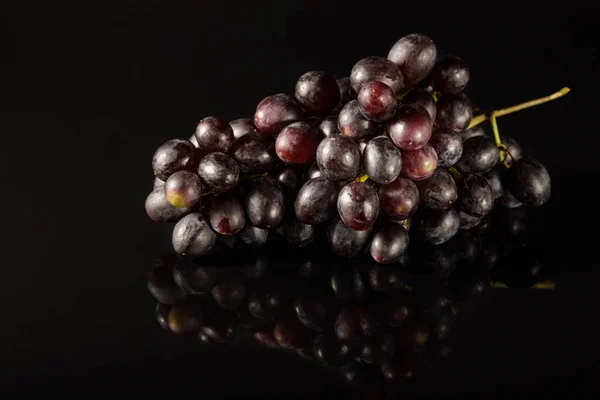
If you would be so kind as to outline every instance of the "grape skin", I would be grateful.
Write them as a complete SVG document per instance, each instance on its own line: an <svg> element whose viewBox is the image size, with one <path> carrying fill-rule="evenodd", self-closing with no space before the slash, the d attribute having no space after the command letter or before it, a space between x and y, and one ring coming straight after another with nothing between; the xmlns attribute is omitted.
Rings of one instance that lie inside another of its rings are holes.
<svg viewBox="0 0 600 400"><path fill-rule="evenodd" d="M485 131L481 125L477 125L473 127L457 133L461 138L463 142L471 138L471 137L480 136L487 136L486 132Z"/></svg>
<svg viewBox="0 0 600 400"><path fill-rule="evenodd" d="M462 59L456 56L450 55L446 55L439 58L431 74L432 78L432 84L435 89L445 95L448 94L452 95L461 92L467 86L470 76L470 71Z"/></svg>
<svg viewBox="0 0 600 400"><path fill-rule="evenodd" d="M379 122L384 122L390 119L394 114L398 104L395 93L389 86L384 83L376 81L372 81L364 84L358 94L357 99L359 105L359 109L364 117L372 121Z"/></svg>
<svg viewBox="0 0 600 400"><path fill-rule="evenodd" d="M395 180L399 175L402 167L401 152L388 137L383 136L379 136L368 142L363 151L364 166L367 173L372 180L380 184L388 184Z"/></svg>
<svg viewBox="0 0 600 400"><path fill-rule="evenodd" d="M176 139L172 139L162 144L153 155L152 164L154 175L165 182L171 174L180 170L188 170L192 171L196 169L199 161L199 152L192 143L186 140Z"/></svg>
<svg viewBox="0 0 600 400"><path fill-rule="evenodd" d="M246 191L246 195L244 201L244 208L247 218L251 225L264 229L274 229L280 224L284 217L285 205L285 201L283 189L275 177L264 176L258 178L250 183L249 187Z"/></svg>
<svg viewBox="0 0 600 400"><path fill-rule="evenodd" d="M337 126L338 120L338 115L337 114L333 115L330 115L322 119L319 124L318 127L319 132L325 137L328 137L334 135L339 134L338 125Z"/></svg>
<svg viewBox="0 0 600 400"><path fill-rule="evenodd" d="M334 108L333 112L338 113L342 108L348 102L356 97L356 93L352 90L350 81L350 77L345 77L336 80L339 88L340 95L340 99L337 106Z"/></svg>
<svg viewBox="0 0 600 400"><path fill-rule="evenodd" d="M462 155L458 162L455 165L460 172L467 173L484 173L492 169L499 162L499 151L493 138L486 136L475 136L463 142L463 150Z"/></svg>
<svg viewBox="0 0 600 400"><path fill-rule="evenodd" d="M214 246L216 239L216 234L212 231L202 215L198 213L191 213L182 218L175 226L173 231L172 242L175 252L180 255L185 255L197 257L206 253Z"/></svg>
<svg viewBox="0 0 600 400"><path fill-rule="evenodd" d="M427 111L422 107L416 104L401 104L398 108L393 118L387 122L386 126L390 137L397 146L404 150L417 150L423 147L429 140L432 134L433 127L433 123Z"/></svg>
<svg viewBox="0 0 600 400"><path fill-rule="evenodd" d="M437 155L432 146L427 142L423 147L417 150L409 151L402 151L402 166L401 175L415 181L424 180L431 176L435 171L437 167Z"/></svg>
<svg viewBox="0 0 600 400"><path fill-rule="evenodd" d="M349 138L341 136L335 136L323 139L317 149L317 156L316 158L319 168L328 179L336 181L342 181L353 178L359 173L361 156L360 150L357 144Z"/></svg>
<svg viewBox="0 0 600 400"><path fill-rule="evenodd" d="M224 193L213 197L209 211L209 220L212 227L216 232L225 235L233 235L239 232L245 225L245 216L241 205L236 196L230 193Z"/></svg>
<svg viewBox="0 0 600 400"><path fill-rule="evenodd" d="M524 153L522 148L518 142L514 138L506 136L501 136L500 138L502 143L507 149L509 154L505 154L505 163L510 167L513 163L513 162L518 160L522 158Z"/></svg>
<svg viewBox="0 0 600 400"><path fill-rule="evenodd" d="M291 123L296 122L302 119L303 113L300 104L292 97L283 93L273 95L269 96L260 101L257 107L254 117L254 124L260 132L266 135L276 135L286 126Z"/></svg>
<svg viewBox="0 0 600 400"><path fill-rule="evenodd" d="M379 198L375 189L370 185L364 182L351 182L343 187L338 196L337 205L338 212L343 222L350 228L354 230L361 231L371 228L377 219L379 212Z"/></svg>
<svg viewBox="0 0 600 400"><path fill-rule="evenodd" d="M234 137L236 140L243 136L249 134L257 134L257 130L251 118L240 118L230 121L229 123L233 131Z"/></svg>
<svg viewBox="0 0 600 400"><path fill-rule="evenodd" d="M493 207L494 201L491 188L485 179L480 175L472 173L467 174L463 174L459 180L457 185L458 189L458 200L457 205L462 211L475 217L482 217L489 213Z"/></svg>
<svg viewBox="0 0 600 400"><path fill-rule="evenodd" d="M458 134L451 130L443 128L439 128L434 131L429 141L429 143L434 149L438 157L438 166L446 168L455 165L461 157L463 152L463 143L460 136Z"/></svg>
<svg viewBox="0 0 600 400"><path fill-rule="evenodd" d="M264 137L256 135L250 135L246 134L237 139L229 150L229 154L238 165L241 172L252 174L258 174L267 172L272 169L277 159L275 149L275 140L270 137Z"/></svg>
<svg viewBox="0 0 600 400"><path fill-rule="evenodd" d="M395 223L388 223L382 228L375 232L370 247L370 254L375 261L381 264L387 264L397 262L408 247L409 241L409 235L401 224Z"/></svg>
<svg viewBox="0 0 600 400"><path fill-rule="evenodd" d="M241 242L250 247L255 248L259 248L263 247L266 243L268 238L269 231L267 229L263 229L252 226L246 223L244 227L237 235Z"/></svg>
<svg viewBox="0 0 600 400"><path fill-rule="evenodd" d="M396 94L400 93L405 86L404 82L404 78L397 65L385 58L373 56L360 59L353 67L350 76L351 87L357 95L365 83L372 81L379 81L388 85Z"/></svg>
<svg viewBox="0 0 600 400"><path fill-rule="evenodd" d="M366 119L361 112L358 100L351 100L341 109L338 118L338 128L340 135L359 140L373 135L377 129L377 124L373 121Z"/></svg>
<svg viewBox="0 0 600 400"><path fill-rule="evenodd" d="M503 184L501 179L502 171L502 167L500 164L483 175L484 180L485 179L492 190L492 194L494 201L502 197L504 193L504 189Z"/></svg>
<svg viewBox="0 0 600 400"><path fill-rule="evenodd" d="M439 245L448 241L455 235L459 228L460 224L460 217L458 212L452 208L445 210L433 210L421 209L416 216L415 225L416 229L423 239L427 242L434 245Z"/></svg>
<svg viewBox="0 0 600 400"><path fill-rule="evenodd" d="M416 104L424 108L428 113L432 121L436 121L437 111L437 107L434 99L432 95L427 91L421 88L415 88L402 98L402 103L407 104Z"/></svg>
<svg viewBox="0 0 600 400"><path fill-rule="evenodd" d="M313 128L305 122L295 122L285 127L278 135L275 144L275 148L278 158L287 163L296 165L307 163L314 159L320 139L317 129Z"/></svg>
<svg viewBox="0 0 600 400"><path fill-rule="evenodd" d="M325 115L333 110L339 102L340 98L340 91L337 82L333 76L322 71L311 71L302 75L297 81L295 89L295 97L302 106L310 113L320 115Z"/></svg>
<svg viewBox="0 0 600 400"><path fill-rule="evenodd" d="M427 208L435 210L444 210L452 206L453 203L457 200L458 194L456 184L450 173L443 169L438 168L432 176L425 180L416 182L419 192L420 204Z"/></svg>
<svg viewBox="0 0 600 400"><path fill-rule="evenodd" d="M293 220L285 222L283 226L284 233L287 240L290 244L296 247L305 247L314 241L315 237L315 226L301 223L294 218Z"/></svg>
<svg viewBox="0 0 600 400"><path fill-rule="evenodd" d="M466 95L462 92L455 95L446 95L441 97L437 103L437 113L436 122L440 127L450 129L457 132L465 130L471 122L473 115L472 105Z"/></svg>
<svg viewBox="0 0 600 400"><path fill-rule="evenodd" d="M164 188L167 201L175 207L183 208L187 208L191 207L199 201L202 193L202 184L200 178L196 173L185 170L175 172L169 177L165 183Z"/></svg>
<svg viewBox="0 0 600 400"><path fill-rule="evenodd" d="M167 200L163 185L155 188L147 197L145 203L145 209L148 216L156 223L170 223L175 222L188 213L190 210L186 208L179 208L172 205Z"/></svg>
<svg viewBox="0 0 600 400"><path fill-rule="evenodd" d="M426 36L418 33L413 33L400 38L392 47L389 52L387 58L397 65L405 78L407 86L411 86L426 78L435 66L437 55L437 49L433 41Z"/></svg>
<svg viewBox="0 0 600 400"><path fill-rule="evenodd" d="M327 234L331 250L340 257L347 258L352 258L357 256L361 253L368 242L371 234L371 229L360 231L356 231L349 228L340 218L336 217L332 221L327 231Z"/></svg>
<svg viewBox="0 0 600 400"><path fill-rule="evenodd" d="M528 158L522 158L513 163L512 167L507 172L507 186L514 197L525 205L537 207L542 205L549 200L551 192L551 183L549 173L543 165L534 159Z"/></svg>
<svg viewBox="0 0 600 400"><path fill-rule="evenodd" d="M239 168L236 162L230 157L223 153L210 153L202 159L198 167L198 173L203 182L212 190L216 192L226 192L237 186L239 175Z"/></svg>
<svg viewBox="0 0 600 400"><path fill-rule="evenodd" d="M338 195L340 190L339 185L323 177L317 177L306 182L299 191L294 204L295 215L299 221L305 224L314 225L322 223L331 218L335 214Z"/></svg>
<svg viewBox="0 0 600 400"><path fill-rule="evenodd" d="M231 126L227 121L214 117L206 117L200 121L196 128L195 137L200 149L207 153L216 152L226 153L229 149L235 140L233 130Z"/></svg>
<svg viewBox="0 0 600 400"><path fill-rule="evenodd" d="M379 191L379 197L381 206L384 212L391 218L396 221L400 221L405 220L411 217L417 209L419 204L419 192L415 183L411 180L400 177L394 181L387 185L380 186Z"/></svg>

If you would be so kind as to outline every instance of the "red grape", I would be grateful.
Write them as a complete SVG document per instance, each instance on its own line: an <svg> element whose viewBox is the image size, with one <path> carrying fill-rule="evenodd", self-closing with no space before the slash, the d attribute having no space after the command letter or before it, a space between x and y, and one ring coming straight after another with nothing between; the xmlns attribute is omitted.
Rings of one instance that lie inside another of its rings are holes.
<svg viewBox="0 0 600 400"><path fill-rule="evenodd" d="M437 107L434 99L432 95L427 91L421 88L415 88L402 98L402 102L408 104L416 104L421 106L426 109L432 120L435 121L437 112Z"/></svg>
<svg viewBox="0 0 600 400"><path fill-rule="evenodd" d="M438 158L436 153L432 146L428 143L421 148L417 150L408 151L406 150L402 152L402 168L401 175L415 181L427 179L429 177L434 173L437 167Z"/></svg>
<svg viewBox="0 0 600 400"><path fill-rule="evenodd" d="M384 83L391 87L393 91L397 94L401 92L405 85L404 78L397 65L385 58L372 56L361 59L354 65L350 75L351 87L357 94L364 84L371 81L379 81Z"/></svg>
<svg viewBox="0 0 600 400"><path fill-rule="evenodd" d="M317 162L320 169L329 180L341 181L353 178L359 173L361 154L359 147L352 139L341 136L336 136L323 139L317 149Z"/></svg>
<svg viewBox="0 0 600 400"><path fill-rule="evenodd" d="M295 122L285 127L279 134L276 139L275 148L277 155L281 160L289 164L304 164L314 159L319 141L320 137L318 131L305 122Z"/></svg>
<svg viewBox="0 0 600 400"><path fill-rule="evenodd" d="M333 76L321 71L311 71L302 75L297 81L295 89L295 97L302 106L310 113L320 115L326 115L334 109L340 100L340 91L337 82Z"/></svg>
<svg viewBox="0 0 600 400"><path fill-rule="evenodd" d="M393 115L397 107L397 100L394 92L387 84L377 81L372 81L364 84L358 94L357 99L360 111L365 118L377 122L383 122L389 120Z"/></svg>
<svg viewBox="0 0 600 400"><path fill-rule="evenodd" d="M337 205L338 211L343 222L351 229L359 231L363 231L372 227L376 220L379 213L379 198L376 190L370 185L364 182L351 182L342 188L338 196Z"/></svg>
<svg viewBox="0 0 600 400"><path fill-rule="evenodd" d="M433 123L426 109L416 104L401 104L398 108L393 118L387 122L387 130L390 137L397 146L404 150L416 150L421 148L427 143L431 136L433 127Z"/></svg>
<svg viewBox="0 0 600 400"><path fill-rule="evenodd" d="M269 96L260 101L257 107L254 117L254 124L264 135L276 135L287 125L302 119L303 113L300 104L292 97L286 94L281 93Z"/></svg>
<svg viewBox="0 0 600 400"><path fill-rule="evenodd" d="M188 208L192 206L200 199L202 191L202 184L200 178L196 173L187 170L183 170L174 173L169 177L165 183L164 188L167 201L172 205L179 208Z"/></svg>
<svg viewBox="0 0 600 400"><path fill-rule="evenodd" d="M214 117L206 117L199 122L196 129L195 136L200 149L207 153L214 152L227 152L233 143L235 139L232 127L227 121Z"/></svg>
<svg viewBox="0 0 600 400"><path fill-rule="evenodd" d="M384 212L392 219L396 221L404 220L412 216L418 207L419 203L419 192L417 186L411 180L400 177L389 184L380 186L379 191L379 197L381 206Z"/></svg>
<svg viewBox="0 0 600 400"><path fill-rule="evenodd" d="M224 193L213 198L209 211L209 218L212 228L218 233L225 235L233 235L240 231L245 226L245 219L242 207L237 197L230 193Z"/></svg>

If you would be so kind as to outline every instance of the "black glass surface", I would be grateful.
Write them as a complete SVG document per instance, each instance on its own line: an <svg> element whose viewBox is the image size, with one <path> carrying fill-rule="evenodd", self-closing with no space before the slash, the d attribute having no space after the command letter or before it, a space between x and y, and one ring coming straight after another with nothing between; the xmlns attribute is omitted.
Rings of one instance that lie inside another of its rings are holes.
<svg viewBox="0 0 600 400"><path fill-rule="evenodd" d="M2 327L0 333L0 387L6 396L64 394L114 396L157 395L167 396L392 399L416 395L489 395L597 393L600 328L598 324L598 196L597 53L594 30L597 4L571 1L555 9L540 2L457 2L438 4L373 2L361 5L257 1L245 6L232 2L19 2L0 16L2 49L0 110L3 220ZM345 77L358 58L385 54L397 39L412 31L429 34L443 54L456 54L468 63L472 75L466 92L476 108L493 109L540 97L568 85L573 91L562 99L499 119L499 131L517 139L527 153L542 161L552 176L552 199L538 210L496 208L485 226L463 233L438 248L411 246L410 255L392 267L375 265L366 254L353 260L338 259L319 241L304 249L293 248L276 232L262 250L248 250L226 241L213 254L193 261L173 258L170 226L151 223L142 203L152 188L151 158L155 148L170 138L189 138L200 118L214 114L229 120L252 116L258 101L271 93L291 92L299 75L319 68ZM334 319L346 306L371 321L375 331L343 350L336 365L323 365L315 355L315 343L331 351ZM323 336L299 322L294 306L314 304L324 298ZM410 304L414 313L404 321L401 306L391 327L390 312L395 301ZM203 266L194 283L207 288L190 295L190 270ZM391 342L396 350L389 366L383 362ZM383 379L394 371L395 383ZM277 324L280 344L273 340Z"/></svg>

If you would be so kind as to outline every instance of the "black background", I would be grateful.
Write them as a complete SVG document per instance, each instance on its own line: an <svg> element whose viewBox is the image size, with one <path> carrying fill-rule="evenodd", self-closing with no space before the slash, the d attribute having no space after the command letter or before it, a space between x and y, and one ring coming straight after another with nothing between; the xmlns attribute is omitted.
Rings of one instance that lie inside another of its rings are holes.
<svg viewBox="0 0 600 400"><path fill-rule="evenodd" d="M155 148L170 137L189 138L200 118L214 114L229 119L251 116L258 101L269 94L292 91L297 77L307 70L322 69L344 77L360 57L386 54L394 42L406 33L422 32L434 39L440 52L460 55L472 69L467 92L474 105L484 109L506 106L570 86L573 92L558 101L500 119L500 131L517 138L525 149L546 164L553 178L553 197L548 206L547 250L560 268L562 286L552 293L505 293L497 295L485 313L463 331L464 350L423 390L430 393L491 392L575 388L590 391L599 352L596 295L598 182L598 78L596 2L562 2L558 7L540 1L430 2L399 1L389 2L219 2L154 0L118 2L57 2L21 1L0 13L0 120L3 212L2 325L0 332L0 383L9 391L140 393L251 394L292 396L346 394L334 377L295 356L241 344L220 352L201 353L195 345L162 331L154 319L154 303L146 288L146 276L156 257L170 249L169 229L152 224L144 213L143 202L152 185L150 161Z"/></svg>

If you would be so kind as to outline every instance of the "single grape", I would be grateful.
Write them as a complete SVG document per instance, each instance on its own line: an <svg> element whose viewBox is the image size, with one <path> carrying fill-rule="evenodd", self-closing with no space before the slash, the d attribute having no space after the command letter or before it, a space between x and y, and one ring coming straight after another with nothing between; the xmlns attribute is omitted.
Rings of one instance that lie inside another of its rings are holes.
<svg viewBox="0 0 600 400"><path fill-rule="evenodd" d="M471 137L480 136L487 136L487 135L484 129L481 125L477 125L473 127L457 133L461 138L463 142L471 138Z"/></svg>
<svg viewBox="0 0 600 400"><path fill-rule="evenodd" d="M438 166L446 168L454 165L461 158L463 151L463 145L461 137L455 132L449 129L443 128L438 128L433 133L429 141L429 143L434 149L438 157Z"/></svg>
<svg viewBox="0 0 600 400"><path fill-rule="evenodd" d="M466 87L470 77L470 73L469 69L461 58L453 55L446 55L439 58L431 74L433 87L438 91L444 95L453 95L459 93Z"/></svg>
<svg viewBox="0 0 600 400"><path fill-rule="evenodd" d="M370 185L364 182L351 182L343 187L338 195L337 206L338 211L343 222L351 229L361 231L371 228L377 219L379 212L379 198L376 190Z"/></svg>
<svg viewBox="0 0 600 400"><path fill-rule="evenodd" d="M287 240L292 246L299 247L305 247L314 241L315 237L315 228L313 225L303 224L294 218L284 223L283 228L284 234Z"/></svg>
<svg viewBox="0 0 600 400"><path fill-rule="evenodd" d="M340 189L337 183L331 181L322 176L308 180L302 187L298 193L294 205L295 214L299 221L304 224L315 225L324 222L329 219L335 214L338 196Z"/></svg>
<svg viewBox="0 0 600 400"><path fill-rule="evenodd" d="M332 111L339 102L340 98L340 91L337 82L333 76L322 71L311 71L302 75L297 81L295 89L295 97L302 106L311 114L324 115Z"/></svg>
<svg viewBox="0 0 600 400"><path fill-rule="evenodd" d="M452 206L452 205L457 199L458 194L456 184L452 176L448 171L438 168L432 176L424 180L416 182L419 192L420 204L427 208L435 210L444 210Z"/></svg>
<svg viewBox="0 0 600 400"><path fill-rule="evenodd" d="M505 161L508 166L511 166L513 162L518 160L523 157L523 150L519 143L513 138L505 136L501 136L500 138L503 145L507 148L508 152L505 156Z"/></svg>
<svg viewBox="0 0 600 400"><path fill-rule="evenodd" d="M248 134L257 134L257 130L251 118L240 118L230 121L229 123L233 131L234 137L236 139Z"/></svg>
<svg viewBox="0 0 600 400"><path fill-rule="evenodd" d="M182 170L176 172L169 177L165 183L164 188L167 201L172 205L179 208L187 208L191 207L199 201L202 193L202 184L200 178L196 173L186 170Z"/></svg>
<svg viewBox="0 0 600 400"><path fill-rule="evenodd" d="M397 262L408 247L409 241L409 235L401 224L393 223L389 223L375 231L370 247L370 254L375 261L381 264L387 264Z"/></svg>
<svg viewBox="0 0 600 400"><path fill-rule="evenodd" d="M187 294L203 294L210 291L216 280L217 273L215 267L204 266L184 257L180 257L175 266L173 272L173 278L182 291Z"/></svg>
<svg viewBox="0 0 600 400"><path fill-rule="evenodd" d="M331 223L327 231L328 238L332 252L340 257L351 258L358 256L362 251L368 242L372 230L356 231L349 228L346 225L340 218L335 218Z"/></svg>
<svg viewBox="0 0 600 400"><path fill-rule="evenodd" d="M167 320L169 328L174 334L184 334L200 330L203 319L202 311L200 305L196 302L188 298L186 298L174 304L171 308L168 315Z"/></svg>
<svg viewBox="0 0 600 400"><path fill-rule="evenodd" d="M501 198L504 192L503 184L501 178L501 172L503 171L503 167L500 163L497 166L481 176L485 179L492 190L492 196L494 200Z"/></svg>
<svg viewBox="0 0 600 400"><path fill-rule="evenodd" d="M145 203L145 209L147 214L154 222L161 223L170 223L175 222L188 213L190 210L186 208L179 208L174 206L168 202L165 193L164 186L159 186L152 191L147 197Z"/></svg>
<svg viewBox="0 0 600 400"><path fill-rule="evenodd" d="M463 149L462 156L455 165L460 172L467 173L484 173L492 169L499 162L499 151L493 138L486 136L475 136L463 142Z"/></svg>
<svg viewBox="0 0 600 400"><path fill-rule="evenodd" d="M238 314L235 310L217 310L217 312L204 314L201 331L205 335L213 342L223 344L232 342L238 333L240 324L240 320Z"/></svg>
<svg viewBox="0 0 600 400"><path fill-rule="evenodd" d="M209 211L209 218L212 228L218 233L225 235L233 235L240 231L245 226L245 216L241 205L237 197L231 193L223 193L213 197Z"/></svg>
<svg viewBox="0 0 600 400"><path fill-rule="evenodd" d="M375 321L371 311L365 306L356 305L343 309L338 315L335 321L335 332L337 337L340 342L349 346L356 347L364 345L375 333Z"/></svg>
<svg viewBox="0 0 600 400"><path fill-rule="evenodd" d="M188 255L192 257L197 257L206 253L214 246L216 240L216 236L207 223L202 215L198 213L191 213L184 217L175 225L172 236L172 244L176 253L182 255Z"/></svg>
<svg viewBox="0 0 600 400"><path fill-rule="evenodd" d="M395 353L395 344L392 335L388 333L383 334L379 334L363 347L361 351L361 357L362 361L368 364L381 365L388 361Z"/></svg>
<svg viewBox="0 0 600 400"><path fill-rule="evenodd" d="M338 127L340 135L356 139L360 139L368 137L374 134L377 128L377 124L374 122L367 119L362 115L358 101L359 100L351 100L341 109L338 118Z"/></svg>
<svg viewBox="0 0 600 400"><path fill-rule="evenodd" d="M439 127L451 129L452 130L458 132L465 130L471 122L473 115L472 107L470 101L466 95L462 92L455 95L445 95L440 98L437 103L437 113L436 122Z"/></svg>
<svg viewBox="0 0 600 400"><path fill-rule="evenodd" d="M195 135L197 141L200 149L207 153L218 152L226 153L229 149L235 140L235 138L232 127L227 121L214 117L206 117L200 121L196 128Z"/></svg>
<svg viewBox="0 0 600 400"><path fill-rule="evenodd" d="M311 331L299 322L295 315L286 315L277 322L274 328L274 337L278 345L285 349L291 349L295 350L300 349L311 343L312 339Z"/></svg>
<svg viewBox="0 0 600 400"><path fill-rule="evenodd" d="M480 175L472 173L468 173L461 176L457 183L458 191L458 200L457 204L460 209L466 213L476 217L483 217L493 209L494 201L491 188L485 179Z"/></svg>
<svg viewBox="0 0 600 400"><path fill-rule="evenodd" d="M521 158L513 163L513 165L508 169L507 174L506 183L508 188L515 198L527 206L541 206L549 200L551 192L551 182L549 173L543 165L536 160L529 158Z"/></svg>
<svg viewBox="0 0 600 400"><path fill-rule="evenodd" d="M328 179L336 181L343 181L353 178L358 175L360 167L361 153L357 143L348 137L338 136L326 138L322 140L317 149L317 153L316 160L320 169Z"/></svg>
<svg viewBox="0 0 600 400"><path fill-rule="evenodd" d="M286 94L281 93L269 96L260 101L257 107L254 117L254 124L260 132L266 135L276 135L286 126L291 123L301 120L303 116L302 108L298 102L292 97Z"/></svg>
<svg viewBox="0 0 600 400"><path fill-rule="evenodd" d="M285 201L283 189L276 178L268 176L262 176L251 182L245 196L244 208L248 219L251 225L264 229L272 229L277 227L281 222L283 218L285 209Z"/></svg>
<svg viewBox="0 0 600 400"><path fill-rule="evenodd" d="M317 162L315 161L311 166L308 172L308 179L312 179L323 176L324 178L324 175L321 170L320 170Z"/></svg>
<svg viewBox="0 0 600 400"><path fill-rule="evenodd" d="M227 310L232 310L238 308L243 302L246 295L246 287L241 278L234 276L228 276L225 278L217 278L217 282L210 291L213 298L219 306Z"/></svg>
<svg viewBox="0 0 600 400"><path fill-rule="evenodd" d="M429 92L424 89L420 88L415 88L402 98L402 103L409 104L416 104L424 108L428 113L432 121L435 121L437 113L437 108L434 97Z"/></svg>
<svg viewBox="0 0 600 400"><path fill-rule="evenodd" d="M401 175L412 180L417 181L426 179L434 173L437 167L438 158L436 153L432 146L427 142L421 149L409 151L407 150L402 151L402 166Z"/></svg>
<svg viewBox="0 0 600 400"><path fill-rule="evenodd" d="M433 122L425 109L419 105L413 104L401 104L398 108L393 118L386 123L387 131L390 137L397 146L404 150L417 150L423 147L429 140L432 134Z"/></svg>
<svg viewBox="0 0 600 400"><path fill-rule="evenodd" d="M388 54L387 58L396 64L404 76L406 85L411 86L426 78L434 67L437 56L437 49L433 41L425 35L417 33L412 33L401 38L393 45Z"/></svg>
<svg viewBox="0 0 600 400"><path fill-rule="evenodd" d="M246 224L242 230L238 234L239 239L247 246L254 248L260 248L264 246L268 238L269 230L259 228Z"/></svg>
<svg viewBox="0 0 600 400"><path fill-rule="evenodd" d="M278 157L283 161L289 164L304 164L314 159L317 147L319 145L320 137L318 131L305 122L295 122L283 128L277 137L275 145L275 149Z"/></svg>
<svg viewBox="0 0 600 400"><path fill-rule="evenodd" d="M274 174L277 179L285 191L286 195L296 195L301 183L300 177L298 176L298 172L295 167L291 166L284 166Z"/></svg>
<svg viewBox="0 0 600 400"><path fill-rule="evenodd" d="M164 181L175 172L182 170L188 170L192 171L196 169L199 161L199 153L192 143L186 140L174 139L167 141L158 148L154 154L152 161L153 172L155 176Z"/></svg>
<svg viewBox="0 0 600 400"><path fill-rule="evenodd" d="M337 127L338 118L338 114L333 114L335 115L330 115L322 119L317 127L319 131L324 137L328 137L334 135L339 134L338 125Z"/></svg>
<svg viewBox="0 0 600 400"><path fill-rule="evenodd" d="M333 331L328 331L316 336L314 340L313 349L315 358L321 365L328 366L341 366L349 363L352 359L355 353L351 347L339 341Z"/></svg>
<svg viewBox="0 0 600 400"><path fill-rule="evenodd" d="M243 135L235 141L228 153L238 165L241 172L252 174L259 174L269 171L274 165L277 160L275 149L275 141L270 137L262 137L258 135Z"/></svg>
<svg viewBox="0 0 600 400"><path fill-rule="evenodd" d="M401 152L388 137L380 136L369 141L363 151L364 166L367 173L372 180L380 184L389 184L399 176L402 165Z"/></svg>
<svg viewBox="0 0 600 400"><path fill-rule="evenodd" d="M404 77L397 66L391 61L382 57L371 56L361 59L354 65L350 75L351 88L358 94L364 84L371 81L378 81L386 84L398 95L405 86Z"/></svg>
<svg viewBox="0 0 600 400"><path fill-rule="evenodd" d="M377 122L383 122L389 120L394 114L396 110L398 102L394 92L387 84L377 81L372 81L364 84L358 94L357 99L361 113L366 119Z"/></svg>
<svg viewBox="0 0 600 400"><path fill-rule="evenodd" d="M445 210L432 210L424 209L420 210L415 217L415 228L418 233L425 241L434 245L438 245L446 242L454 236L458 230L460 225L460 217L457 211L452 208Z"/></svg>
<svg viewBox="0 0 600 400"><path fill-rule="evenodd" d="M239 166L231 157L223 153L210 153L201 159L198 169L198 174L208 188L216 192L226 192L237 186L239 175Z"/></svg>
<svg viewBox="0 0 600 400"><path fill-rule="evenodd" d="M379 191L379 197L381 206L384 212L392 219L396 221L404 220L412 216L419 204L419 192L417 187L413 181L400 177L389 184L380 186Z"/></svg>
<svg viewBox="0 0 600 400"><path fill-rule="evenodd" d="M483 217L476 217L468 214L461 210L459 210L460 224L460 229L467 230L468 230L476 226L481 222Z"/></svg>

